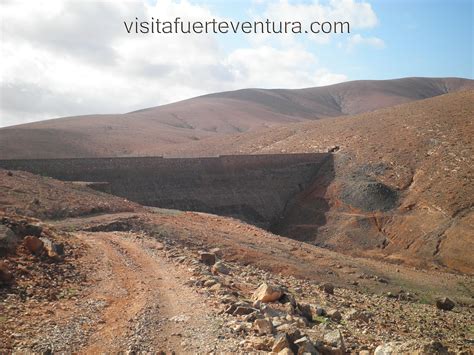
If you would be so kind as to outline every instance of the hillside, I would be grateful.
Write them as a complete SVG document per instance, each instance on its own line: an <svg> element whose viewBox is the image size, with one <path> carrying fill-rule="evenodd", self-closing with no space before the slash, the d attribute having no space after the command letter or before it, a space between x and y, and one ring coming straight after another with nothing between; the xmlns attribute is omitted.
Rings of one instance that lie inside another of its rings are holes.
<svg viewBox="0 0 474 355"><path fill-rule="evenodd" d="M211 139L170 149L167 153L186 156L195 155L316 152L334 149L334 167L324 170L311 188L304 191L288 208L282 220L273 230L279 233L351 254L390 258L395 262L404 261L420 265L430 261L461 271L474 273L474 265L469 251L473 249L473 174L474 94L473 90L441 96L346 118L326 119L270 129L263 134L256 132Z"/></svg>
<svg viewBox="0 0 474 355"><path fill-rule="evenodd" d="M419 270L402 265L395 267L384 262L346 256L336 252L275 235L237 220L201 213L139 208L135 205L87 188L16 171L2 172L0 182L11 189L0 189L0 200L10 202L0 205L0 335L0 352L72 352L85 353L112 352L216 353L265 352L285 350L285 354L298 354L310 349L312 353L362 353L394 349L411 353L427 354L453 352L469 353L472 348L472 276L448 273L442 270ZM43 206L41 216L54 216L57 204L67 211L73 211L77 206L118 204L119 210L84 209L73 219L66 213L54 221L36 220L22 214L39 216L38 211L24 203L38 198Z"/></svg>
<svg viewBox="0 0 474 355"><path fill-rule="evenodd" d="M451 78L405 78L393 80L347 82L330 86L295 90L278 90L248 89L207 95L167 105L150 108L125 114L95 115L63 118L9 127L0 129L0 159L120 156L159 155L184 143L202 140L211 137L253 131L321 118L355 114L466 89L474 88L474 80Z"/></svg>

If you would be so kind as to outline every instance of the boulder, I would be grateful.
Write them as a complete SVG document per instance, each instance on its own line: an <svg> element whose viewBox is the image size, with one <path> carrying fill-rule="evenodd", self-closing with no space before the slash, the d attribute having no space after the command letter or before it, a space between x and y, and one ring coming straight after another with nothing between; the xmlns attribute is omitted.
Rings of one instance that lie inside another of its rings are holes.
<svg viewBox="0 0 474 355"><path fill-rule="evenodd" d="M348 320L355 321L361 321L367 323L368 323L373 316L372 313L364 311L356 310L357 309L353 309L349 311L346 317Z"/></svg>
<svg viewBox="0 0 474 355"><path fill-rule="evenodd" d="M224 263L220 261L218 261L212 266L211 271L212 273L216 275L218 274L222 274L226 275L230 273L230 268Z"/></svg>
<svg viewBox="0 0 474 355"><path fill-rule="evenodd" d="M309 321L313 321L313 317L311 305L309 304L304 304L298 303L296 308L298 313L299 314L303 317Z"/></svg>
<svg viewBox="0 0 474 355"><path fill-rule="evenodd" d="M43 231L43 227L38 223L30 223L26 221L21 221L21 222L13 226L12 227L16 234L23 238L24 237L29 235L39 237L41 236Z"/></svg>
<svg viewBox="0 0 474 355"><path fill-rule="evenodd" d="M23 239L23 243L25 247L30 253L35 255L39 255L43 252L44 248L44 244L42 240L39 238L35 236L27 236Z"/></svg>
<svg viewBox="0 0 474 355"><path fill-rule="evenodd" d="M247 315L252 313L258 311L258 310L252 307L246 306L237 306L235 310L234 310L232 314L235 315Z"/></svg>
<svg viewBox="0 0 474 355"><path fill-rule="evenodd" d="M281 333L276 336L272 349L272 352L274 352L278 353L286 348L290 348L290 344L289 339L286 333Z"/></svg>
<svg viewBox="0 0 474 355"><path fill-rule="evenodd" d="M209 266L211 266L215 264L216 260L216 256L214 253L204 252L200 252L199 254L201 262Z"/></svg>
<svg viewBox="0 0 474 355"><path fill-rule="evenodd" d="M274 330L273 325L271 321L267 319L256 319L253 324L253 329L257 330L260 335L268 335L272 334Z"/></svg>
<svg viewBox="0 0 474 355"><path fill-rule="evenodd" d="M335 322L340 322L342 318L342 317L341 313L337 310L335 309L331 309L326 312L327 317L328 317Z"/></svg>
<svg viewBox="0 0 474 355"><path fill-rule="evenodd" d="M302 337L294 342L298 349L298 355L303 354L319 354L319 353L313 344L308 337Z"/></svg>
<svg viewBox="0 0 474 355"><path fill-rule="evenodd" d="M438 298L436 301L436 307L439 309L448 311L452 310L455 306L455 304L452 300L447 297L442 297L444 298Z"/></svg>
<svg viewBox="0 0 474 355"><path fill-rule="evenodd" d="M43 243L45 251L46 249L47 256L55 260L62 260L64 256L64 248L63 244L55 243L50 240L46 238L40 238L40 239Z"/></svg>
<svg viewBox="0 0 474 355"><path fill-rule="evenodd" d="M447 355L449 351L439 342L435 341L423 342L413 340L408 342L391 342L383 344L379 346L375 349L374 355L390 355L401 354L424 355L432 354Z"/></svg>
<svg viewBox="0 0 474 355"><path fill-rule="evenodd" d="M330 283L324 283L319 286L319 289L327 294L334 294L334 285Z"/></svg>
<svg viewBox="0 0 474 355"><path fill-rule="evenodd" d="M328 344L333 347L337 348L343 351L344 351L345 347L343 336L339 330L334 330L329 332L324 335L324 342Z"/></svg>
<svg viewBox="0 0 474 355"><path fill-rule="evenodd" d="M3 254L14 253L16 249L17 246L21 240L21 238L19 238L17 234L15 234L13 230L6 226L2 224L0 224L0 255Z"/></svg>
<svg viewBox="0 0 474 355"><path fill-rule="evenodd" d="M275 301L279 300L282 296L283 295L283 291L278 287L270 285L266 283L262 283L257 289L252 296L252 300L256 301L260 301L264 303L274 302Z"/></svg>
<svg viewBox="0 0 474 355"><path fill-rule="evenodd" d="M7 266L4 261L0 261L0 285L7 285L12 283L14 278L13 277L12 273L9 271Z"/></svg>

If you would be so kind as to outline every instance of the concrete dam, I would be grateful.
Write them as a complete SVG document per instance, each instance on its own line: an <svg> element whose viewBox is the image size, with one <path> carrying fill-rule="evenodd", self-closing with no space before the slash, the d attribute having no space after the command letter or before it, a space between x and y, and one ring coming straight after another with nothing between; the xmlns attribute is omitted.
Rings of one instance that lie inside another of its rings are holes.
<svg viewBox="0 0 474 355"><path fill-rule="evenodd" d="M97 188L112 194L123 197L146 206L183 210L204 212L234 217L264 228L269 228L283 218L287 206L291 204L294 198L312 184L323 164L327 164L332 158L331 154L325 153L306 154L239 155L198 158L130 157L118 158L85 158L63 159L0 160L0 168L12 170L21 170L66 181L79 181L100 183Z"/></svg>

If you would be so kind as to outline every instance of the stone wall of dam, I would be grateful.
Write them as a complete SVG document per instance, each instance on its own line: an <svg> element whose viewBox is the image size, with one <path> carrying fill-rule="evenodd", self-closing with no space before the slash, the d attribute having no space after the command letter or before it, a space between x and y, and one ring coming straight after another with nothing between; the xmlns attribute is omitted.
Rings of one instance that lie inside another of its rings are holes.
<svg viewBox="0 0 474 355"><path fill-rule="evenodd" d="M165 158L161 157L109 158L46 159L24 160L0 160L0 168L12 170L21 170L66 181L78 181L100 183L107 183L106 191L146 206L204 212L234 217L265 228L277 223L293 198L312 183L321 166L333 158L331 154L323 153L304 154L240 155L199 158ZM97 184L100 188L104 192L104 184Z"/></svg>

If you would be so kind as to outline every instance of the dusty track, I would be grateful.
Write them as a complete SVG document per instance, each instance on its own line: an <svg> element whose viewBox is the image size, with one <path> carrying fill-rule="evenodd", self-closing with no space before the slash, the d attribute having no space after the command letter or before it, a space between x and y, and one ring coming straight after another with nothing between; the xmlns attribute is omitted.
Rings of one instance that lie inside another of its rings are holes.
<svg viewBox="0 0 474 355"><path fill-rule="evenodd" d="M201 296L192 289L182 284L187 280L187 272L165 260L162 244L149 239L139 241L132 234L116 233L84 233L79 236L93 248L98 264L98 275L100 279L90 296L105 299L109 305L104 312L102 320L103 326L94 333L83 351L88 354L103 351L117 352L124 349L141 350L188 352L209 351L214 349L213 340L217 340L217 323L213 319ZM199 329L199 337L195 334Z"/></svg>

